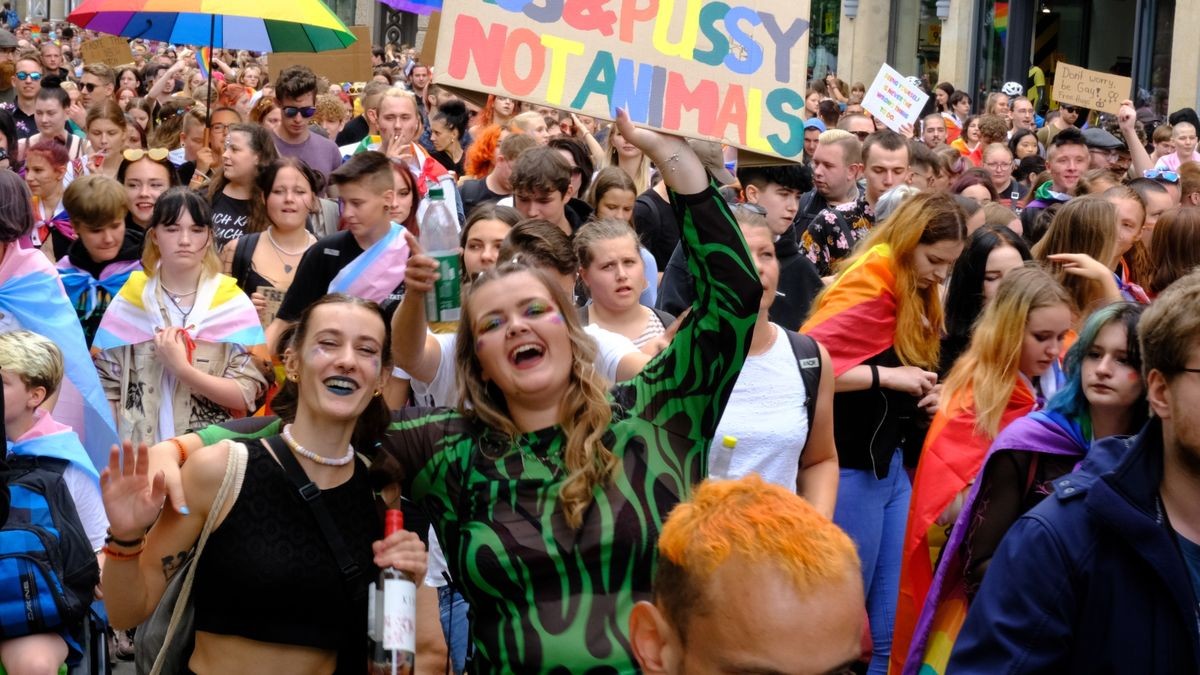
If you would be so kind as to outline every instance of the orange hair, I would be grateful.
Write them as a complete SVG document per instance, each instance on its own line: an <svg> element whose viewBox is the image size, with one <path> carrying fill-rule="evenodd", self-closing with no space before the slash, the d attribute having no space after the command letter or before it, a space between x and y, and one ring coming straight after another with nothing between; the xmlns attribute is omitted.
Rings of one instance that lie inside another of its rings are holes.
<svg viewBox="0 0 1200 675"><path fill-rule="evenodd" d="M494 160L500 141L500 137L503 130L499 125L490 125L481 129L475 137L467 153L464 168L466 175L478 179L485 178L494 169Z"/></svg>
<svg viewBox="0 0 1200 675"><path fill-rule="evenodd" d="M820 514L806 501L789 490L765 482L755 473L736 480L706 480L695 489L691 500L675 506L663 527L658 543L660 558L654 584L656 598L674 625L682 631L701 598L709 578L725 562L735 558L739 566L748 563L771 566L784 572L799 593L804 594L840 581L860 579L860 563L854 543L842 530Z"/></svg>

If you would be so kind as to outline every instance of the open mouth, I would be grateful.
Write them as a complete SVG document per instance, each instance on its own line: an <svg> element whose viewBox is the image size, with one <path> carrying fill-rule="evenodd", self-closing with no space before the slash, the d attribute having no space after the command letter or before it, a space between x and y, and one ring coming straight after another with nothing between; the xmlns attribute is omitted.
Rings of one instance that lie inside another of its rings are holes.
<svg viewBox="0 0 1200 675"><path fill-rule="evenodd" d="M509 356L510 363L520 369L530 368L540 363L545 353L544 347L533 343L528 343L519 346L510 351Z"/></svg>
<svg viewBox="0 0 1200 675"><path fill-rule="evenodd" d="M332 393L339 396L349 396L359 389L359 384L350 378L336 376L325 379L323 383L328 390Z"/></svg>

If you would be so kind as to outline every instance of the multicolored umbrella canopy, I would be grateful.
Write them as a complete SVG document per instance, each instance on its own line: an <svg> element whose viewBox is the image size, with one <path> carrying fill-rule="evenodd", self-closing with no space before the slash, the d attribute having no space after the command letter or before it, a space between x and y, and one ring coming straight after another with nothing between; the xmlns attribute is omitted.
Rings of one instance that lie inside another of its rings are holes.
<svg viewBox="0 0 1200 675"><path fill-rule="evenodd" d="M352 44L356 39L343 23L321 0L141 0L85 0L68 17L68 21L82 28L133 39L138 38L184 45L205 45L228 49L243 49L262 52L317 52L340 49Z"/></svg>

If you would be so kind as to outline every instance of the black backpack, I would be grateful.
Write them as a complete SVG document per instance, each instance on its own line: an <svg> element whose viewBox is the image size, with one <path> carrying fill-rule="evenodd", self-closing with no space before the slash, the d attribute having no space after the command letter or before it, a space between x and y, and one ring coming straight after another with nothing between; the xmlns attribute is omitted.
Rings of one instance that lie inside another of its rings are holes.
<svg viewBox="0 0 1200 675"><path fill-rule="evenodd" d="M70 462L55 458L13 455L7 458L7 466L0 473L9 511L0 530L0 640L76 627L85 617L93 600L95 587L99 581L99 569L95 555L62 475Z"/></svg>
<svg viewBox="0 0 1200 675"><path fill-rule="evenodd" d="M806 335L780 327L786 334L797 363L805 390L805 406L808 418L808 427L810 435L815 415L815 410L818 397L822 368L822 363L819 345L814 339Z"/></svg>

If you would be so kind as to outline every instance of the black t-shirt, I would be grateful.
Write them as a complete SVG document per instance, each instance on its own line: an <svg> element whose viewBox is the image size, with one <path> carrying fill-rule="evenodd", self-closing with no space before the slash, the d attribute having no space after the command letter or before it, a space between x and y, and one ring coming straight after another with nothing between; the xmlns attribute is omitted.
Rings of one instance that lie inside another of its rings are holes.
<svg viewBox="0 0 1200 675"><path fill-rule="evenodd" d="M226 244L243 235L248 224L250 208L250 200L232 198L221 191L212 200L212 222L214 233L214 240L218 250L222 249Z"/></svg>
<svg viewBox="0 0 1200 675"><path fill-rule="evenodd" d="M369 134L369 126L363 115L358 115L345 124L343 128L337 135L335 141L340 146L359 142Z"/></svg>
<svg viewBox="0 0 1200 675"><path fill-rule="evenodd" d="M327 294L330 283L343 268L364 252L350 231L342 231L320 239L304 253L297 268L293 282L286 293L277 313L277 318L287 321L297 321L307 307ZM402 280L399 285L381 305L389 322L404 293L404 285Z"/></svg>
<svg viewBox="0 0 1200 675"><path fill-rule="evenodd" d="M460 178L464 173L464 165L466 158L465 150L459 159L456 163L446 152L434 150L429 153L446 170L454 172L455 176Z"/></svg>
<svg viewBox="0 0 1200 675"><path fill-rule="evenodd" d="M469 216L471 211L481 203L494 203L506 196L494 192L487 186L486 179L474 179L463 182L459 188L464 215Z"/></svg>
<svg viewBox="0 0 1200 675"><path fill-rule="evenodd" d="M673 252L679 243L680 233L675 214L669 202L652 189L648 189L636 198L632 222L643 244L653 256L660 271L666 271Z"/></svg>

